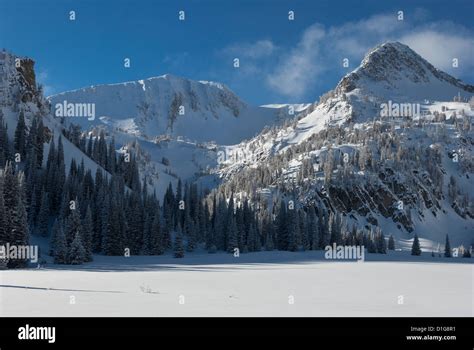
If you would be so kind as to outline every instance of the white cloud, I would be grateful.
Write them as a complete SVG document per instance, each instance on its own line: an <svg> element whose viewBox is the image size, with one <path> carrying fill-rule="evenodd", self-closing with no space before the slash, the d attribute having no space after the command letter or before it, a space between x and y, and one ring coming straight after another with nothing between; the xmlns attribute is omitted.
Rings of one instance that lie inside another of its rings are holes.
<svg viewBox="0 0 474 350"><path fill-rule="evenodd" d="M315 24L307 29L303 34L302 38L294 49L287 55L283 59L278 68L267 77L267 82L271 88L287 96L299 96L303 94L308 84L310 84L312 79L322 71L323 67L320 63L320 41L324 39L326 34L323 27L318 24Z"/></svg>
<svg viewBox="0 0 474 350"><path fill-rule="evenodd" d="M421 31L408 34L400 38L400 41L408 45L437 68L447 71L447 72L455 74L457 70L452 67L453 58L457 58L459 62L458 70L463 73L474 67L474 37L465 37L453 34L449 34L430 30L423 30Z"/></svg>

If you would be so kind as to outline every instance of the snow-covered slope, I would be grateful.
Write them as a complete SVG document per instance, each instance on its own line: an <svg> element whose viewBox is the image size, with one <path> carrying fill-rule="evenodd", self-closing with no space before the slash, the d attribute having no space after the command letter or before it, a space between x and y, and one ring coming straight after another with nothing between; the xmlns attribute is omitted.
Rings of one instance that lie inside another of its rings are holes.
<svg viewBox="0 0 474 350"><path fill-rule="evenodd" d="M108 137L114 136L118 148L125 149L131 148L130 144L138 145L145 161L140 162L140 172L143 180L146 177L150 184L150 190L155 190L160 197L171 181L175 186L179 177L184 181L199 181L206 187L216 185L214 176L208 176L210 170L216 168L218 155L216 143L220 145L236 144L257 134L266 126L281 123L282 120L292 117L305 109L307 105L250 106L241 100L223 84L205 81L194 81L167 74L163 76L132 82L108 85L100 85L63 93L49 97L53 114L57 104L94 104L96 119L80 117L63 118L62 122L66 127L70 124L81 125L83 132L105 127Z"/></svg>
<svg viewBox="0 0 474 350"><path fill-rule="evenodd" d="M230 90L222 84L213 82L201 81L194 81L167 74L162 76L136 81L117 84L94 86L73 91L66 92L49 97L53 107L57 104L66 101L70 103L95 103L96 119L92 122L84 118L73 118L72 122L82 125L84 129L88 129L91 125L106 124L148 140L152 140L162 135L167 135L174 138L179 136L192 141L203 142L214 141L220 144L232 144L254 136L266 126L275 122L278 116L278 110L251 106L242 101Z"/></svg>

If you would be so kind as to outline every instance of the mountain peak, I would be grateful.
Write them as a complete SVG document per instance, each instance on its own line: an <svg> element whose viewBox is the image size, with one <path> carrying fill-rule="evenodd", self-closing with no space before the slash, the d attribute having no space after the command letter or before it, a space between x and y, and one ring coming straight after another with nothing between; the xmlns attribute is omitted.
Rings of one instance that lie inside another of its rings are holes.
<svg viewBox="0 0 474 350"><path fill-rule="evenodd" d="M371 50L367 53L361 63L360 67L356 70L367 77L373 80L398 80L403 74L410 80L416 83L421 81L428 82L428 72L437 70L409 47L399 42L385 42Z"/></svg>
<svg viewBox="0 0 474 350"><path fill-rule="evenodd" d="M466 84L446 73L436 68L412 49L408 46L399 42L385 42L368 51L358 68L348 74L341 80L336 89L339 93L349 93L357 88L372 91L392 93L406 93L408 88L417 96L424 93L426 99L452 98L458 91L470 94L474 92L474 86ZM432 90L435 86L438 93L430 95L430 91L422 90L428 87ZM374 84L381 85L375 88ZM442 93L443 87L444 89L446 94Z"/></svg>

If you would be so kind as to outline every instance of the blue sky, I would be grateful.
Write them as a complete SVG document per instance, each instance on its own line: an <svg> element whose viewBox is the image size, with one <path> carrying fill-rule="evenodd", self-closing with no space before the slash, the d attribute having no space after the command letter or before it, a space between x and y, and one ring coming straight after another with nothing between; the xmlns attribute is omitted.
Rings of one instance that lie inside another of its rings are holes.
<svg viewBox="0 0 474 350"><path fill-rule="evenodd" d="M312 102L326 91L334 87L344 74L357 67L367 50L377 44L387 40L398 40L407 44L438 67L470 83L474 83L474 0L429 1L403 0L354 1L278 0L120 0L0 0L0 46L16 54L31 57L36 61L37 78L45 87L48 94L99 84L136 80L168 73L197 80L211 80L223 82L250 104ZM185 10L186 21L178 21L179 10ZM404 21L397 21L397 11L404 11ZM131 58L131 68L124 68L124 58ZM240 58L240 68L233 68L233 58ZM76 11L76 21L69 21L70 10ZM452 58L458 58L460 67L452 68ZM290 9L296 14L293 21L287 20ZM342 66L342 58L349 58L349 68Z"/></svg>

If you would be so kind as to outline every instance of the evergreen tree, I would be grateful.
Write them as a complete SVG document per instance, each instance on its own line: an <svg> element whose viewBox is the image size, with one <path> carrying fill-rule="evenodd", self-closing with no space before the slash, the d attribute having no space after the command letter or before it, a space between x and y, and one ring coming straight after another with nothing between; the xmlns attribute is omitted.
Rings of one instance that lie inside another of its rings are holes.
<svg viewBox="0 0 474 350"><path fill-rule="evenodd" d="M54 256L55 249L56 245L57 238L59 233L59 228L62 227L62 224L59 219L55 219L54 223L53 224L50 239L49 250L49 254L50 256Z"/></svg>
<svg viewBox="0 0 474 350"><path fill-rule="evenodd" d="M229 230L227 245L227 252L232 253L233 253L235 248L238 248L238 241L237 236L238 232L237 229L236 220L232 217L228 232Z"/></svg>
<svg viewBox="0 0 474 350"><path fill-rule="evenodd" d="M151 240L149 250L152 256L153 255L159 255L163 254L164 250L163 243L163 238L161 224L160 216L160 212L158 209L156 213L155 213L153 222L151 228Z"/></svg>
<svg viewBox="0 0 474 350"><path fill-rule="evenodd" d="M280 250L287 250L289 243L289 237L287 219L286 203L283 201L281 201L278 214L276 219L277 225L277 248Z"/></svg>
<svg viewBox="0 0 474 350"><path fill-rule="evenodd" d="M257 229L254 223L251 223L248 234L247 247L249 252L259 251L261 248ZM244 251L245 253L245 248Z"/></svg>
<svg viewBox="0 0 474 350"><path fill-rule="evenodd" d="M327 212L323 212L321 208L318 210L319 214L319 228L320 244L318 245L323 249L330 244L330 236L331 232L329 222L329 218Z"/></svg>
<svg viewBox="0 0 474 350"><path fill-rule="evenodd" d="M55 229L53 229L54 245L54 264L66 264L68 261L68 256L67 251L68 253L66 238L63 227L59 222Z"/></svg>
<svg viewBox="0 0 474 350"><path fill-rule="evenodd" d="M216 249L223 250L227 249L225 238L226 233L227 217L227 209L224 198L219 198L219 203L218 201L217 208L215 218L216 221L214 231L214 244L216 245Z"/></svg>
<svg viewBox="0 0 474 350"><path fill-rule="evenodd" d="M38 119L37 123L37 127L35 135L36 137L35 143L37 159L37 166L41 168L43 164L45 135L44 132L44 126L42 118L40 116L36 117Z"/></svg>
<svg viewBox="0 0 474 350"><path fill-rule="evenodd" d="M182 229L184 226L184 210L180 210L180 203L182 199L182 184L181 179L178 179L178 182L176 190L175 203L175 208L176 218L175 227L177 227L178 223L180 224Z"/></svg>
<svg viewBox="0 0 474 350"><path fill-rule="evenodd" d="M82 231L82 228L80 216L80 211L79 204L77 200L74 201L75 209L70 210L70 212L65 223L66 224L65 233L68 250L69 249L77 233Z"/></svg>
<svg viewBox="0 0 474 350"><path fill-rule="evenodd" d="M417 234L415 234L411 250L411 255L413 255L417 256L421 255L421 250L419 240Z"/></svg>
<svg viewBox="0 0 474 350"><path fill-rule="evenodd" d="M49 200L48 193L44 191L42 191L41 205L40 208L38 215L37 224L37 232L40 236L45 237L48 235L49 213Z"/></svg>
<svg viewBox="0 0 474 350"><path fill-rule="evenodd" d="M465 248L467 249L464 249L463 256L465 258L470 258L471 256L471 250L469 248Z"/></svg>
<svg viewBox="0 0 474 350"><path fill-rule="evenodd" d="M115 173L116 169L116 159L115 140L113 136L112 137L109 144L108 151L107 161L106 168L111 174ZM134 190L138 190L138 188L131 188Z"/></svg>
<svg viewBox="0 0 474 350"><path fill-rule="evenodd" d="M272 222L270 217L266 217L263 223L265 238L265 250L269 251L273 251L275 249L274 240L274 226Z"/></svg>
<svg viewBox="0 0 474 350"><path fill-rule="evenodd" d="M391 250L395 250L395 243L393 235L390 235L388 243L388 249Z"/></svg>
<svg viewBox="0 0 474 350"><path fill-rule="evenodd" d="M388 253L387 252L387 245L384 234L382 232L380 228L378 226L377 231L376 238L377 252L377 253L384 254Z"/></svg>
<svg viewBox="0 0 474 350"><path fill-rule="evenodd" d="M303 210L300 210L299 213L300 232L301 242L301 246L304 251L310 249L311 247L311 241L309 237L309 228L307 224L307 216Z"/></svg>
<svg viewBox="0 0 474 350"><path fill-rule="evenodd" d="M4 181L2 173L0 171L0 246L2 246L6 244L9 240L10 239L10 235L8 229L8 224L7 211L5 207L4 197L4 193L3 189L4 187L3 183Z"/></svg>
<svg viewBox="0 0 474 350"><path fill-rule="evenodd" d="M377 253L377 247L375 242L374 241L374 235L371 233L367 238L367 249L368 253Z"/></svg>
<svg viewBox="0 0 474 350"><path fill-rule="evenodd" d="M92 261L92 244L93 228L92 213L90 207L91 206L87 206L86 211L86 213L83 220L82 221L82 232L81 237L83 237L83 245L85 254L84 257L84 261Z"/></svg>
<svg viewBox="0 0 474 350"><path fill-rule="evenodd" d="M328 230L330 234L330 244L336 243L338 245L342 245L342 238L341 227L342 223L341 220L341 215L338 213L334 214L331 212L329 216L328 229Z"/></svg>
<svg viewBox="0 0 474 350"><path fill-rule="evenodd" d="M298 250L298 243L297 238L299 234L299 227L297 210L295 209L289 209L287 212L287 216L288 220L287 222L288 226L287 230L288 234L288 245L287 249L294 252Z"/></svg>
<svg viewBox="0 0 474 350"><path fill-rule="evenodd" d="M209 252L210 248L214 245L213 235L213 232L212 227L211 227L209 222L207 222L206 225L206 233L205 231L206 237L205 244L206 250L208 250ZM206 201L204 209L205 213L204 215L206 222L210 216L209 209L207 202Z"/></svg>
<svg viewBox="0 0 474 350"><path fill-rule="evenodd" d="M309 208L308 217L307 215L308 222L307 227L308 225L308 233L309 239L311 243L311 250L315 250L319 249L319 243L320 239L319 234L319 225L315 211L315 209L313 205L312 204Z"/></svg>
<svg viewBox="0 0 474 350"><path fill-rule="evenodd" d="M144 213L144 209L140 198L140 194L133 192L130 196L128 203L127 209L128 229L129 227L128 234L129 240L128 244L133 254L138 254L140 250L143 245L143 232L144 228L143 225L144 219L143 217Z"/></svg>
<svg viewBox="0 0 474 350"><path fill-rule="evenodd" d="M445 247L444 256L447 257L452 257L451 249L450 244L449 237L447 233L446 238Z"/></svg>
<svg viewBox="0 0 474 350"><path fill-rule="evenodd" d="M198 229L197 231L198 243L201 243L206 242L207 236L207 223L208 219L206 216L205 207L202 202L202 198L200 196L197 201L197 223Z"/></svg>
<svg viewBox="0 0 474 350"><path fill-rule="evenodd" d="M19 115L18 121L14 136L14 150L21 155L21 157L23 160L26 156L26 130L27 130L23 111L21 111Z"/></svg>
<svg viewBox="0 0 474 350"><path fill-rule="evenodd" d="M78 231L75 236L71 244L69 251L68 257L69 263L74 265L81 264L86 260L86 253L83 244L80 232Z"/></svg>
<svg viewBox="0 0 474 350"><path fill-rule="evenodd" d="M196 229L195 224L193 220L190 216L189 212L185 212L185 217L184 226L187 239L186 251L189 252L193 252L196 247Z"/></svg>
<svg viewBox="0 0 474 350"><path fill-rule="evenodd" d="M27 214L24 202L24 197L23 193L24 188L23 173L19 173L15 178L16 183L14 197L14 205L10 216L11 220L11 239L10 244L18 246L24 246L28 245L29 238L28 221ZM15 260L9 260L8 267L10 268L27 267L27 259L17 259Z"/></svg>
<svg viewBox="0 0 474 350"><path fill-rule="evenodd" d="M180 228L178 224L178 228L175 237L174 246L173 244L174 256L176 258L183 258L184 256L183 240L183 236L181 228Z"/></svg>
<svg viewBox="0 0 474 350"><path fill-rule="evenodd" d="M8 129L6 124L4 121L3 116L4 118L3 113L0 108L0 166L4 166L6 162L6 161L10 160L11 156L11 148L8 136Z"/></svg>

